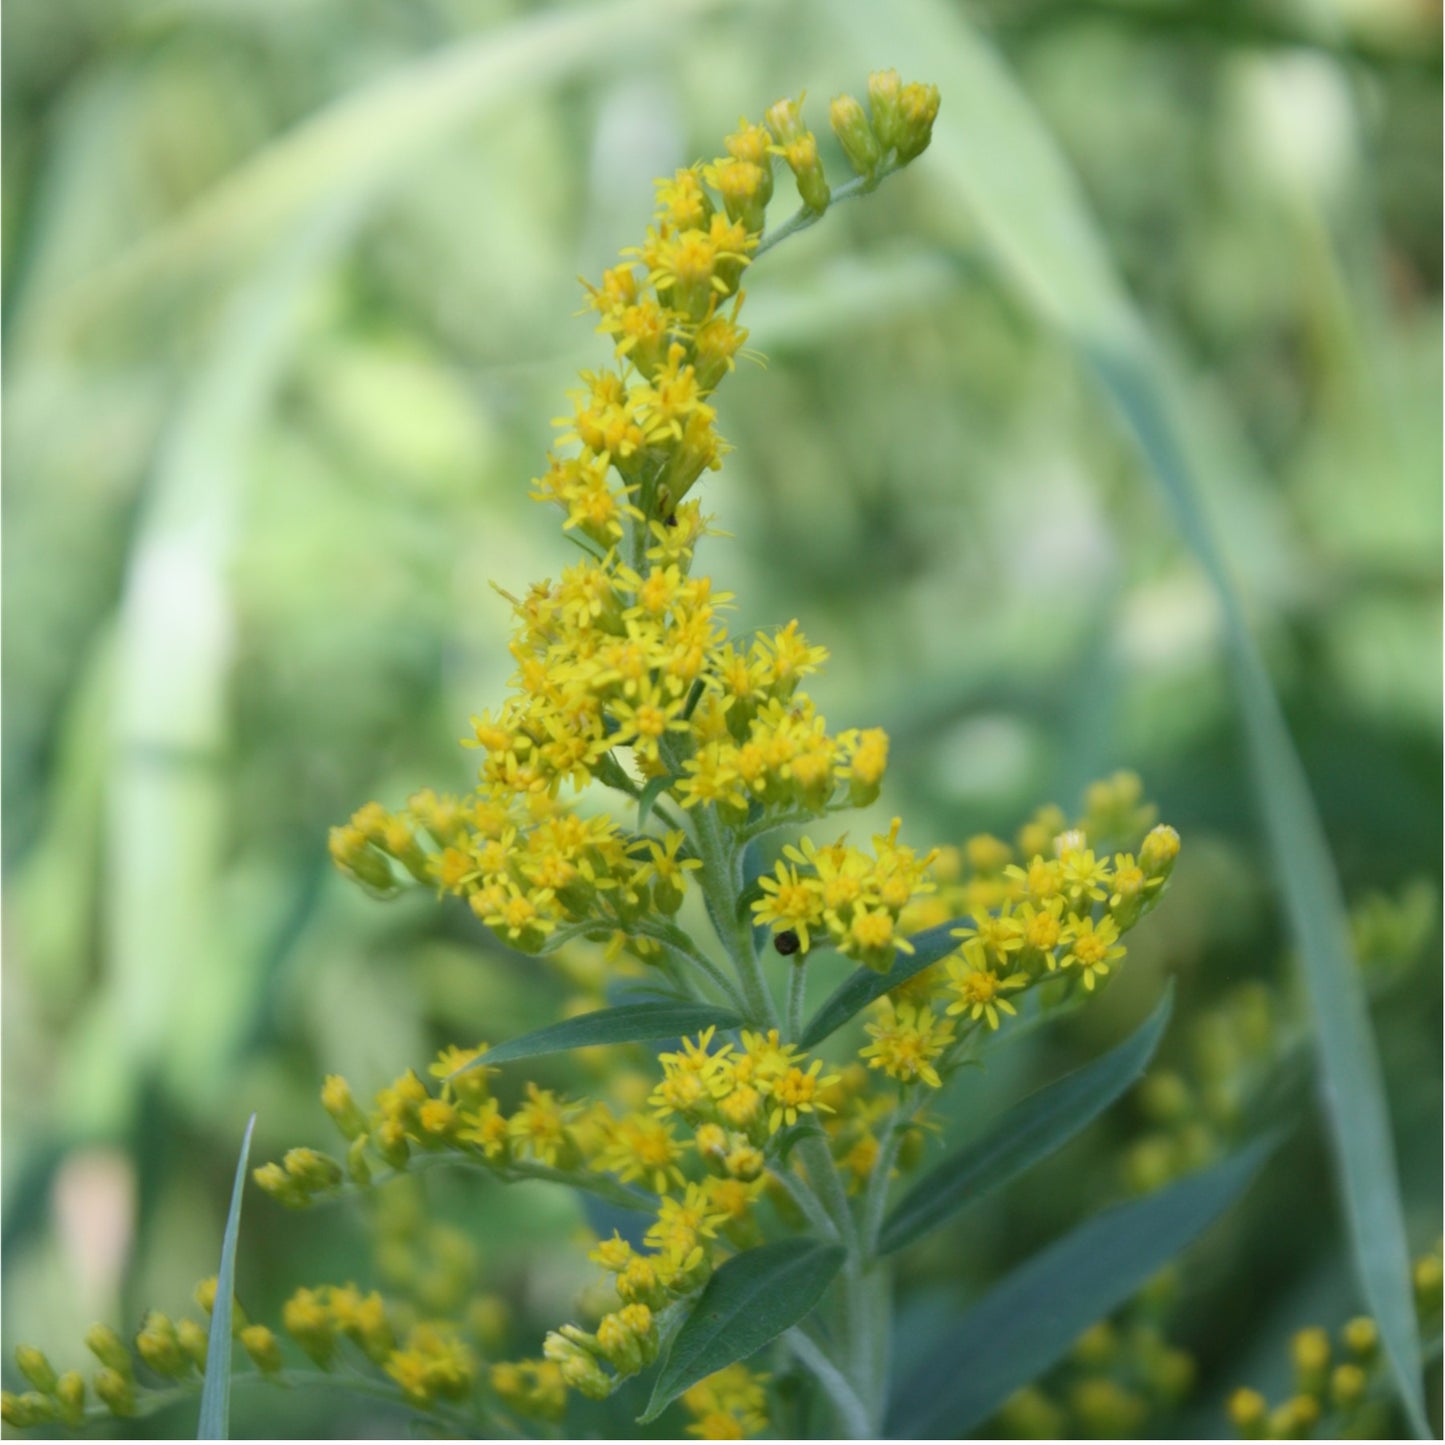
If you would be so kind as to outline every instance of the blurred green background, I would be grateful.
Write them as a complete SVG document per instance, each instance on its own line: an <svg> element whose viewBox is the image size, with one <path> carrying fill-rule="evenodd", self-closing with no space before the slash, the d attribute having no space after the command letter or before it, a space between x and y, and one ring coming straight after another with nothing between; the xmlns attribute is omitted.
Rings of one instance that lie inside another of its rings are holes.
<svg viewBox="0 0 1445 1445"><path fill-rule="evenodd" d="M573 560L552 516L526 499L575 369L602 359L576 284L642 235L653 177L716 149L739 115L805 88L819 129L830 97L907 53L935 56L947 129L953 56L984 37L1076 175L1101 248L1180 380L1194 454L1208 460L1209 503L1299 745L1351 904L1441 876L1441 81L1439 7L1428 0L908 0L908 4L617 3L544 7L473 0L12 0L4 9L4 1332L71 1365L93 1317L133 1328L147 1303L176 1311L215 1261L238 1137L254 1108L259 1158L326 1135L315 1089L334 1070L367 1092L446 1042L502 1037L553 1016L570 991L554 972L498 952L452 908L368 903L329 871L325 829L367 798L469 784L466 716L497 700L511 670L501 598ZM738 600L739 627L799 619L834 657L815 693L833 725L887 725L895 757L879 819L899 811L917 843L1012 830L1040 801L1074 807L1087 780L1128 763L1187 840L1174 891L1107 1003L1001 1056L980 1097L1009 1098L1102 1046L1176 975L1178 1032L1244 980L1269 984L1281 1019L1295 1016L1278 899L1241 744L1216 602L1100 391L956 190L942 129L936 155L770 256L751 277L745 318L767 368L744 364L721 398L721 428L737 449L706 495L733 542L713 542L701 561ZM1219 1242L1180 1327L1202 1371L1189 1431L1218 1432L1225 1389L1282 1371L1289 1330L1359 1309L1306 1083L1285 1069L1294 1167L1275 1167ZM1429 888L1398 918L1375 996L1413 1248L1440 1235L1441 1075L1438 908ZM575 1202L546 1191L440 1187L435 1200L480 1246L483 1274L512 1301L517 1351L530 1351L587 1279ZM961 1295L1117 1191L1120 1153L1143 1126L1127 1104L1051 1168L971 1216L910 1270ZM359 1217L288 1217L257 1198L243 1230L239 1293L263 1317L298 1283L373 1277ZM236 1433L354 1434L369 1407L238 1396Z"/></svg>

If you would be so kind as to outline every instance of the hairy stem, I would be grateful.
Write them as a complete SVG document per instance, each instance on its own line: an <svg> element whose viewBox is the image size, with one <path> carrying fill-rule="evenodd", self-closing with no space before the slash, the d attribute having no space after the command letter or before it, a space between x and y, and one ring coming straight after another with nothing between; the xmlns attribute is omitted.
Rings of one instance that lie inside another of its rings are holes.
<svg viewBox="0 0 1445 1445"><path fill-rule="evenodd" d="M791 962L785 1024L785 1036L789 1041L798 1039L802 1034L806 975L805 954L798 954Z"/></svg>

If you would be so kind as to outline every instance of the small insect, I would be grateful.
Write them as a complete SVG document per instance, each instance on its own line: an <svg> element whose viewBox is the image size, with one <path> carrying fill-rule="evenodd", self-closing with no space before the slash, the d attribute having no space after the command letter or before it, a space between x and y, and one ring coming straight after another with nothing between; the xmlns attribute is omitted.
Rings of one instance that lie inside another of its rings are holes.
<svg viewBox="0 0 1445 1445"><path fill-rule="evenodd" d="M790 956L797 953L801 946L798 934L790 929L776 934L774 940L774 946L779 955Z"/></svg>

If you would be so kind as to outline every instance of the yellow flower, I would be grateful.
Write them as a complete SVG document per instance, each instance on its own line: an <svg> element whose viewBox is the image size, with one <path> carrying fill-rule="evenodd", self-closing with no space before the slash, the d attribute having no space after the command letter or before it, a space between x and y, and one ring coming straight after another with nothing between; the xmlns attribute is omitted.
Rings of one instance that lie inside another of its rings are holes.
<svg viewBox="0 0 1445 1445"><path fill-rule="evenodd" d="M832 1108L818 1097L822 1090L837 1082L840 1076L835 1074L821 1079L822 1060L814 1059L806 1071L792 1065L765 1085L762 1090L771 1098L773 1106L769 1114L769 1128L774 1133L785 1125L792 1126L797 1122L799 1115L817 1112L831 1113Z"/></svg>
<svg viewBox="0 0 1445 1445"><path fill-rule="evenodd" d="M1109 974L1111 964L1125 955L1125 948L1117 944L1119 928L1112 918L1106 916L1097 923L1087 916L1073 921L1065 931L1066 950L1059 963L1062 967L1076 966L1081 970L1086 990L1094 989L1097 978Z"/></svg>
<svg viewBox="0 0 1445 1445"><path fill-rule="evenodd" d="M903 1002L889 1006L882 1021L865 1024L865 1032L875 1041L860 1051L860 1057L868 1059L871 1068L882 1069L888 1076L906 1083L919 1078L934 1088L941 1088L942 1080L933 1064L954 1039L954 1026L945 1020L936 1020L930 1009Z"/></svg>
<svg viewBox="0 0 1445 1445"><path fill-rule="evenodd" d="M984 1019L991 1030L999 1028L999 1012L1015 1015L1017 1010L1005 995L1011 991L1027 987L1028 977L1022 971L1005 977L997 976L986 968L978 951L971 951L965 944L965 953L948 960L949 988L955 997L945 1011L950 1015L968 1014L974 1021Z"/></svg>

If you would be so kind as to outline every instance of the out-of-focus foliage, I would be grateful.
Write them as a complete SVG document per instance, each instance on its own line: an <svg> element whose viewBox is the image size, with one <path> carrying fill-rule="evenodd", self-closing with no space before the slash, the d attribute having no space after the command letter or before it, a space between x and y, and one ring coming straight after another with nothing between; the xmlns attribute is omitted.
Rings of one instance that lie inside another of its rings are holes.
<svg viewBox="0 0 1445 1445"><path fill-rule="evenodd" d="M875 66L828 4L626 3L546 8L467 0L13 0L5 9L5 1329L65 1364L88 1322L177 1307L215 1259L237 1142L254 1107L261 1158L317 1132L324 1073L375 1085L447 1042L503 1038L554 1018L568 986L535 962L489 952L463 911L361 901L327 870L325 830L362 800L469 775L455 738L511 671L500 585L513 590L572 561L526 493L573 371L598 351L574 284L637 235L652 181L800 79L825 98ZM895 739L888 799L920 840L1008 830L1045 795L1072 807L1083 782L1127 761L1189 840L1170 902L1108 1006L997 1056L983 1084L1002 1099L1098 1050L1170 973L1180 980L1171 1069L1207 1098L1241 986L1264 985L1290 1019L1288 972L1209 593L1090 381L1056 339L1019 310L926 163L762 261L748 313L768 374L743 366L719 418L736 449L706 495L736 544L717 552L717 581L745 598L740 628L801 618L835 659L818 702L838 726L884 723ZM1214 508L1307 767L1351 904L1387 1072L1412 1242L1422 1251L1439 1235L1441 1069L1437 954L1440 856L1440 86L1438 12L1418 0L1303 5L976 0L969 6L1066 150L1127 285L1189 382L1201 451L1219 460ZM1323 1147L1309 1124L1216 1250L1228 1267L1195 1276L1171 1330L1199 1361L1188 1430L1224 1430L1223 1395L1241 1381L1277 1398L1295 1329L1358 1312L1339 1219L1322 1204ZM943 1295L974 1291L1127 1182L1142 1189L1199 1143L1146 1098L1048 1164L1036 1186L983 1203L905 1264L904 1327L925 1330ZM470 1196L436 1180L435 1207L469 1231L524 1340L566 1312L583 1279L545 1249L583 1224L575 1203L531 1185ZM238 1274L240 1298L270 1316L301 1279L375 1277L364 1230L344 1213L277 1220L261 1200L249 1207ZM1285 1046L1265 1103L1307 1119L1308 1091ZM290 1432L350 1430L334 1400L286 1402ZM236 1398L236 1431L277 1432L274 1401ZM557 1058L537 1070L560 1085L595 1063ZM938 45L950 43L952 4L937 0Z"/></svg>

